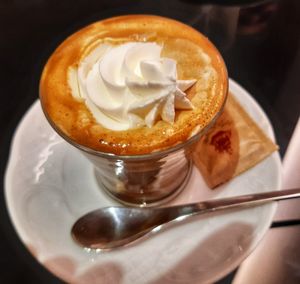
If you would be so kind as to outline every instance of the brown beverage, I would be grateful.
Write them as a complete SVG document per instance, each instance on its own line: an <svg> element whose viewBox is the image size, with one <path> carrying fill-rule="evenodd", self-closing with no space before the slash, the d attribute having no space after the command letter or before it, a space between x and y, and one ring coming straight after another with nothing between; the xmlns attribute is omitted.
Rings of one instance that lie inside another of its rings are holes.
<svg viewBox="0 0 300 284"><path fill-rule="evenodd" d="M185 141L193 135L199 132L212 121L219 112L224 104L228 88L226 68L218 51L202 34L188 26L173 20L155 16L138 15L117 17L98 22L87 27L72 35L59 46L46 64L40 83L40 96L44 110L53 125L64 137L78 144L94 150L122 155L133 155L146 154L171 147ZM92 51L103 44L114 46L123 44L129 42L154 42L162 46L162 57L173 58L177 63L177 77L181 80L198 80L186 93L193 105L193 109L181 110L176 111L174 123L169 123L162 120L157 120L152 127L143 126L119 131L113 131L99 124L87 107L84 100L74 98L70 84L70 78L74 72Z"/></svg>

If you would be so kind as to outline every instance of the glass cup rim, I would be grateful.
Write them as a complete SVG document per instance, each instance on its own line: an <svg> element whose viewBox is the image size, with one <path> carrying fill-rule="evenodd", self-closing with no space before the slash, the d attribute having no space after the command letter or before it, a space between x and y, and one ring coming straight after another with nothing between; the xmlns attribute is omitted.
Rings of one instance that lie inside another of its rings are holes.
<svg viewBox="0 0 300 284"><path fill-rule="evenodd" d="M49 116L44 108L42 99L40 97L40 101L43 112L47 120L56 133L60 136L67 142L76 148L82 151L91 155L103 158L119 160L145 160L152 159L167 155L177 151L183 148L192 144L202 136L212 127L223 111L225 105L227 100L229 90L228 77L227 79L227 88L225 93L225 97L222 104L221 108L219 110L207 125L200 131L190 137L185 141L179 143L165 149L159 150L144 154L128 155L120 155L112 153L99 151L82 145L78 143L72 139L67 135L58 127L56 125L53 121Z"/></svg>

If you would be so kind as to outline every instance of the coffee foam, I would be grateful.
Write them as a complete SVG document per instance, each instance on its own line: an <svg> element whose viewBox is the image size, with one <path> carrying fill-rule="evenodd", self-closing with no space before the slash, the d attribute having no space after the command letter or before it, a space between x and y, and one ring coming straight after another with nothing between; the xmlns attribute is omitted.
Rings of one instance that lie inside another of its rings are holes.
<svg viewBox="0 0 300 284"><path fill-rule="evenodd" d="M52 55L45 66L40 83L40 97L44 111L50 122L61 134L78 144L94 150L122 155L132 155L145 154L168 148L185 141L192 135L202 130L212 121L222 108L226 99L228 85L226 69L223 60L214 46L201 34L190 27L176 21L156 16L140 15L132 15L113 18L92 24L72 35L61 44ZM74 99L69 82L69 71L79 66L80 62L100 44L106 43L116 45L132 41L155 42L163 46L162 55L177 61L177 67L178 79L184 80L197 79L197 83L186 92L194 107L194 110L177 110L174 125L160 120L150 128L144 127L123 131L113 131L105 128L96 122L91 113L80 99Z"/></svg>

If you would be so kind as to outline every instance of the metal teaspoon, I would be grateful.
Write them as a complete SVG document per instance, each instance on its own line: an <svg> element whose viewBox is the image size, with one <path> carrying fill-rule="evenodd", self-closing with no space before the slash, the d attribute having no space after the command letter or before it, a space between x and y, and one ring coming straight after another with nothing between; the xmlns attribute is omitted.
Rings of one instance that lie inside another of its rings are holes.
<svg viewBox="0 0 300 284"><path fill-rule="evenodd" d="M73 239L83 247L95 249L111 249L128 244L150 233L156 232L166 225L174 222L178 222L190 216L227 209L240 208L244 208L252 206L261 205L271 201L276 201L300 197L300 188L293 189L260 193L206 201L169 207L153 208L119 207L117 206L101 208L91 212L78 219L73 226L71 232Z"/></svg>

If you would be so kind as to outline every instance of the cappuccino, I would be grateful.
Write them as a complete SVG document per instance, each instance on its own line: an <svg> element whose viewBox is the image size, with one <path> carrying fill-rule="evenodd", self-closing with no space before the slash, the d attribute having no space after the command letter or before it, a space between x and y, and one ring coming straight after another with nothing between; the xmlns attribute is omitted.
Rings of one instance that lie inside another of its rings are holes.
<svg viewBox="0 0 300 284"><path fill-rule="evenodd" d="M43 109L52 126L66 139L73 144L95 151L120 155L140 155L168 149L186 141L206 128L220 112L226 100L228 81L225 65L219 53L206 37L192 28L177 21L156 16L142 15L129 15L100 21L86 27L67 38L54 52L45 66L40 83L40 97Z"/></svg>

